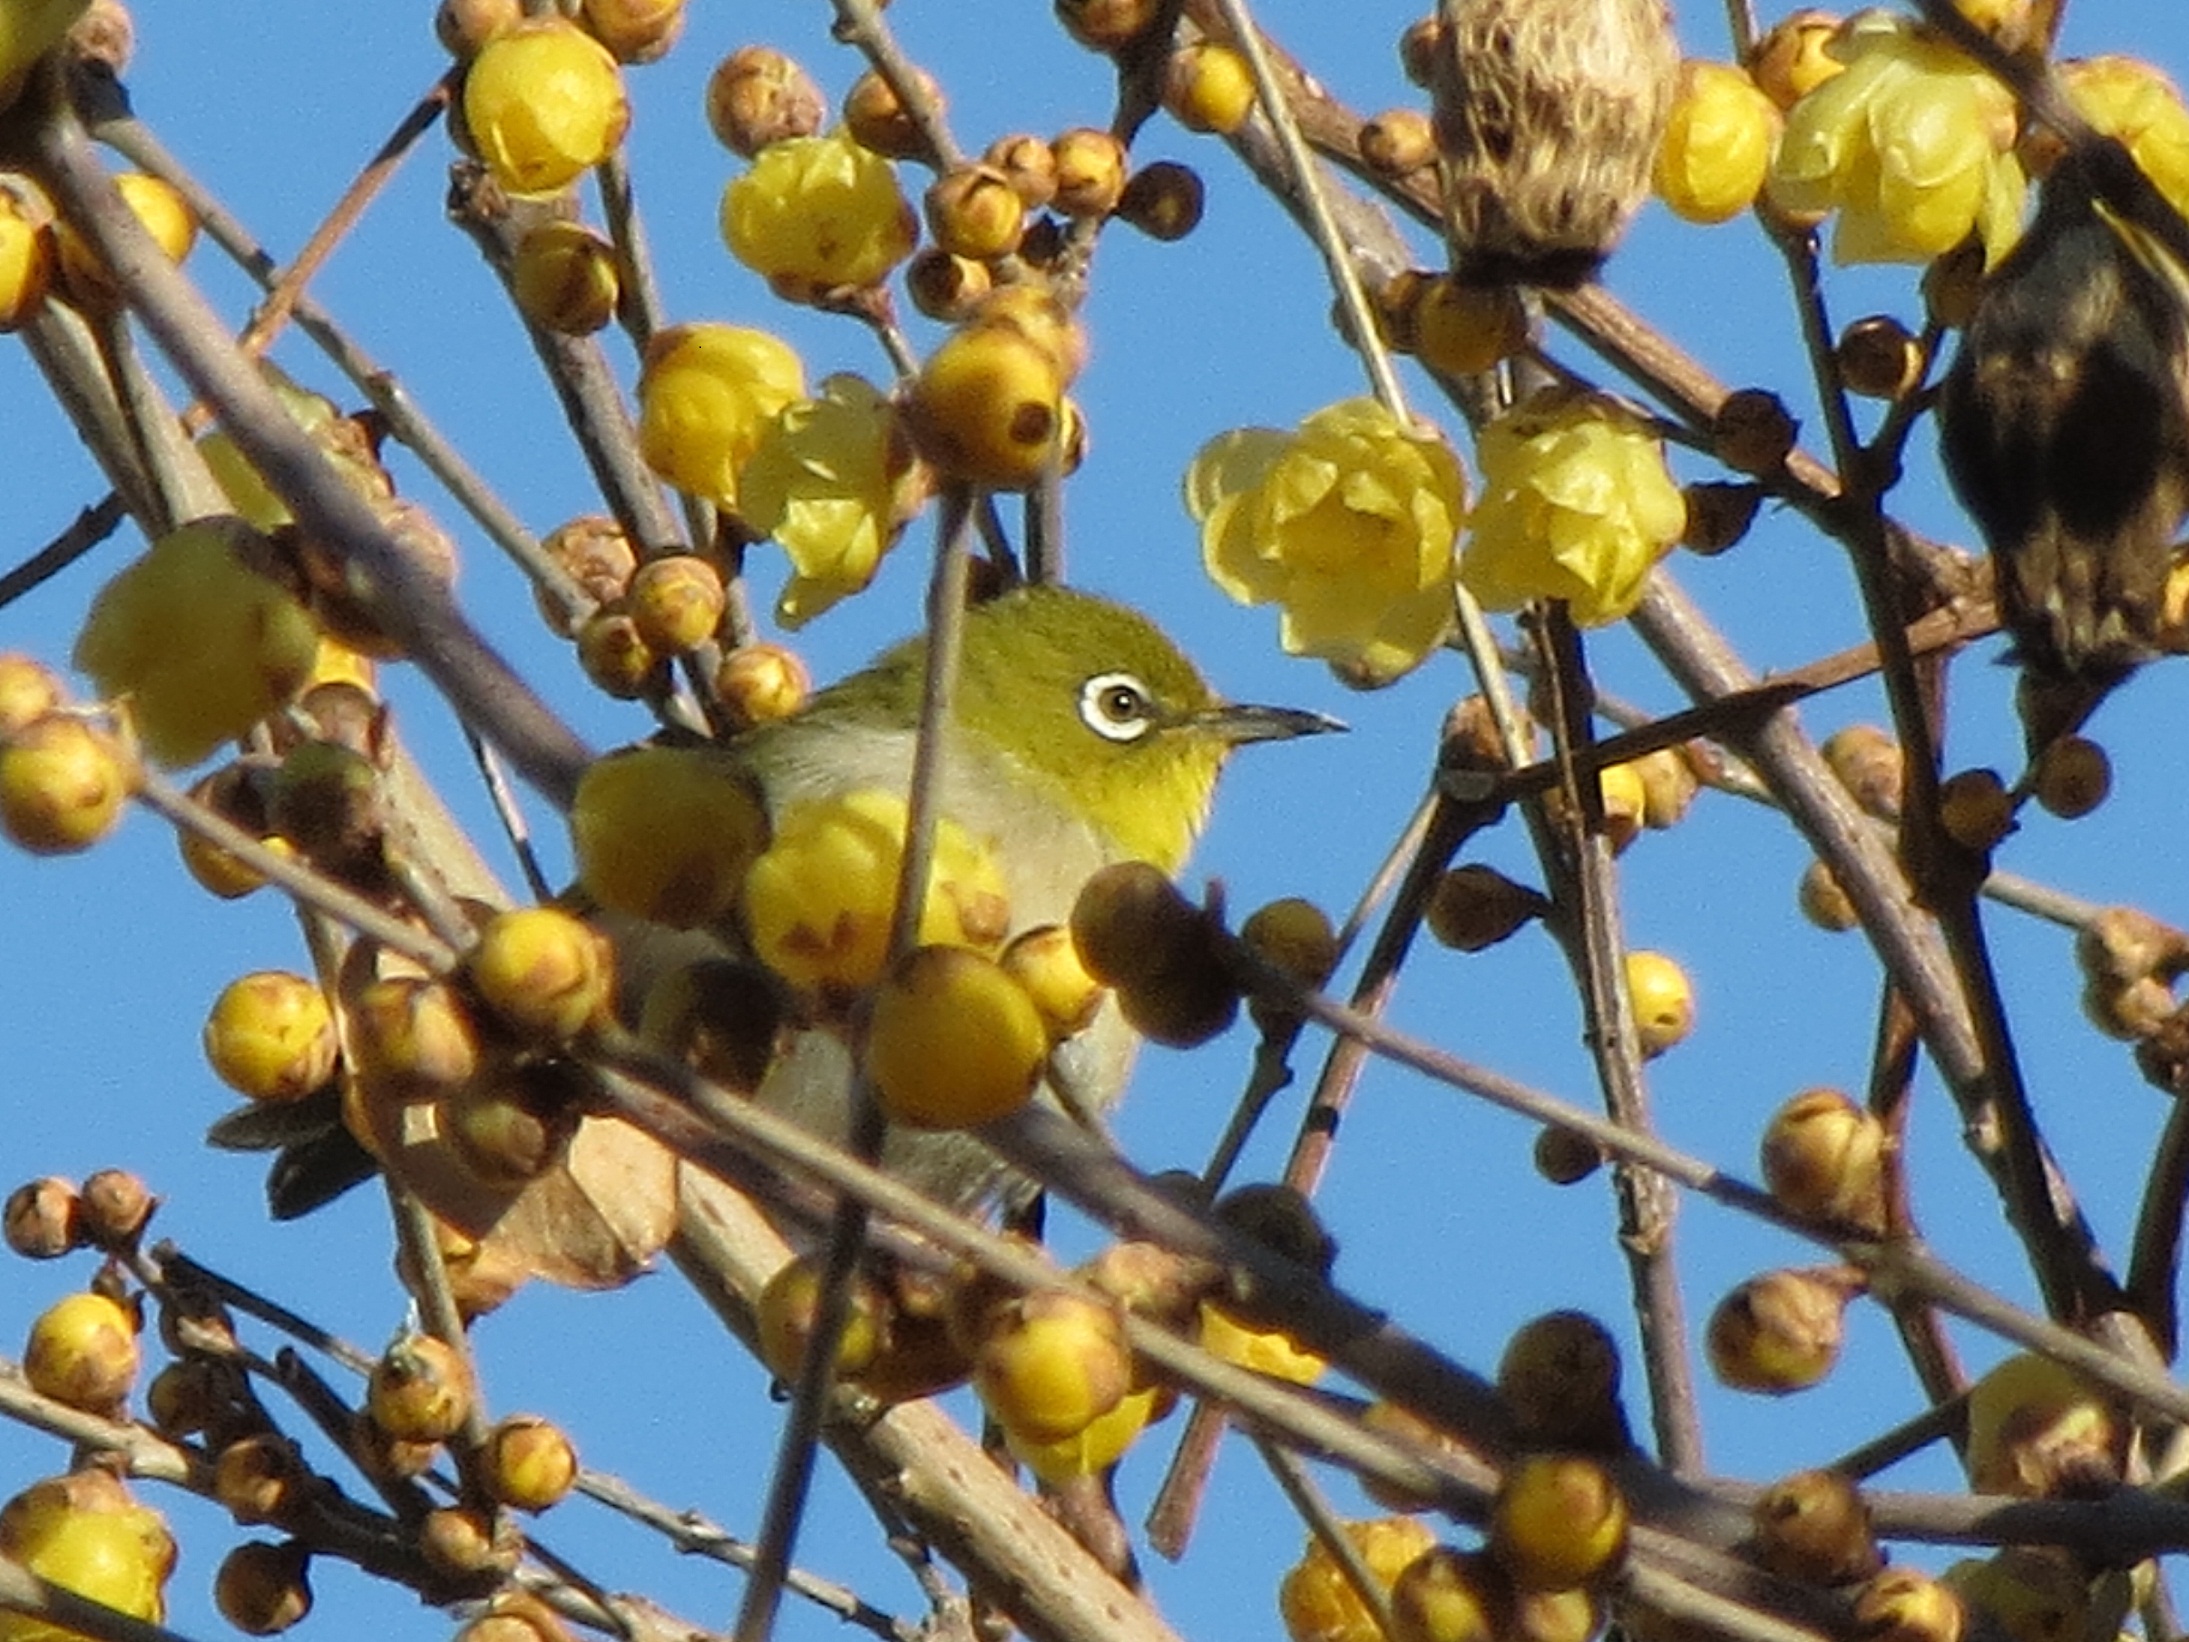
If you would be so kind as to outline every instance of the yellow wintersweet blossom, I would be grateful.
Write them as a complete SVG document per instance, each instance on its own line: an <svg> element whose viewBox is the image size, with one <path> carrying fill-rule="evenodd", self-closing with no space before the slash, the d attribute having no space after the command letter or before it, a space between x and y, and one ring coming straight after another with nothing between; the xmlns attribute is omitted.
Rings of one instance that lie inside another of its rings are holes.
<svg viewBox="0 0 2189 1642"><path fill-rule="evenodd" d="M1682 63L1680 82L1652 172L1652 189L1676 215L1692 223L1711 224L1728 221L1751 205L1762 187L1782 119L1777 107L1744 70L1731 65L1691 59Z"/></svg>
<svg viewBox="0 0 2189 1642"><path fill-rule="evenodd" d="M778 600L777 617L787 628L796 629L841 600L864 589L918 504L917 483L904 443L897 435L893 407L872 385L851 374L826 378L818 398L797 401L780 414L739 477L745 519L753 530L774 538L790 557L795 573Z"/></svg>
<svg viewBox="0 0 2189 1642"><path fill-rule="evenodd" d="M1666 466L1660 444L1631 414L1603 395L1551 387L1484 428L1477 444L1484 491L1470 518L1470 532L1459 579L1488 610L1509 610L1539 597L1565 600L1575 623L1588 628L1621 619L1637 604L1650 570L1676 543L1685 527L1685 502Z"/></svg>
<svg viewBox="0 0 2189 1642"><path fill-rule="evenodd" d="M1388 684L1415 667L1448 636L1454 619L1455 548L1466 500L1464 472L1456 455L1434 432L1401 426L1381 404L1361 397L1310 414L1293 433L1261 428L1235 430L1204 444L1185 477L1185 505L1201 527L1205 567L1218 586L1241 603L1282 605L1281 642L1286 651L1329 661L1345 682L1366 688Z"/></svg>
<svg viewBox="0 0 2189 1642"><path fill-rule="evenodd" d="M656 334L648 344L638 386L640 450L647 463L673 485L730 510L738 506L737 473L759 447L781 410L804 397L804 373L795 351L776 337L755 329L705 322L670 327Z"/></svg>
<svg viewBox="0 0 2189 1642"><path fill-rule="evenodd" d="M2098 132L2117 138L2175 209L2189 215L2189 108L2172 82L2152 65L2126 56L2109 55L2062 64L2059 71L2070 100Z"/></svg>
<svg viewBox="0 0 2189 1642"><path fill-rule="evenodd" d="M743 888L744 921L756 956L789 984L831 998L847 997L876 980L885 966L907 822L907 804L900 794L863 788L848 795L793 804L777 818L774 839L747 872ZM946 817L937 824L933 865L918 928L918 943L995 951L1009 928L1009 905L999 866L987 842Z"/></svg>
<svg viewBox="0 0 2189 1642"><path fill-rule="evenodd" d="M913 251L918 224L888 161L840 131L823 136L786 138L764 146L746 173L726 185L720 212L721 231L733 256L774 283L781 294L800 300L827 288L874 286Z"/></svg>
<svg viewBox="0 0 2189 1642"><path fill-rule="evenodd" d="M1766 186L1772 204L1786 214L1818 217L1836 211L1831 253L1839 263L1930 261L1977 232L1989 263L1996 263L2020 234L2025 178L2013 151L2017 118L2011 92L1972 60L1896 15L1866 11L1849 21L1830 50L1848 66L1804 95L1790 110Z"/></svg>

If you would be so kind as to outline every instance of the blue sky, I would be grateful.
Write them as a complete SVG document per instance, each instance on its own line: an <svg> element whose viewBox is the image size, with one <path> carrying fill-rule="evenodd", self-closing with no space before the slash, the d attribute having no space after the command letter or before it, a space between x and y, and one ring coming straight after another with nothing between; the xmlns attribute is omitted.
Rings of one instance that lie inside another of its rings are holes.
<svg viewBox="0 0 2189 1642"><path fill-rule="evenodd" d="M1290 893L1346 907L1418 798L1443 709L1469 686L1452 658L1371 697L1277 651L1273 612L1234 608L1203 577L1177 483L1200 442L1239 424L1285 425L1363 385L1332 329L1317 257L1215 144L1158 120L1141 153L1196 163L1211 185L1207 223L1178 246L1105 235L1087 315L1095 353L1082 387L1094 449L1068 495L1072 576L1155 612L1230 696L1335 711L1354 732L1241 757L1191 871L1223 880L1238 908ZM233 975L305 961L291 921L271 899L215 904L182 877L159 825L139 815L97 853L54 863L0 853L3 1179L134 1166L168 1199L158 1225L195 1254L371 1346L402 1322L383 1202L367 1190L296 1226L266 1224L257 1163L205 1150L201 1131L228 1104L195 1047L205 1008ZM1858 937L1822 935L1792 911L1806 849L1768 812L1710 795L1678 830L1646 837L1620 863L1629 938L1687 963L1701 1002L1696 1037L1650 1069L1667 1137L1746 1173L1764 1116L1806 1084L1862 1085L1870 1049L1876 971ZM1486 1368L1517 1321L1577 1304L1625 1325L1624 1285L1601 1183L1557 1191L1531 1172L1527 1125L1396 1073L1373 1070L1347 1122L1324 1197L1346 1283L1465 1361ZM291 251L443 63L422 4L335 7L143 0L132 89L139 112L279 255ZM492 1404L564 1419L590 1462L749 1533L775 1421L760 1375L667 1274L605 1297L530 1290L477 1331ZM539 531L589 506L585 476L513 318L440 205L449 146L431 134L314 289ZM700 7L679 50L633 76L632 158L672 317L769 325L801 349L811 377L884 365L855 327L783 307L721 250L715 201L736 164L705 135L698 88L721 53L755 39L796 51L835 95L856 73L816 4ZM2125 1056L2082 1024L2067 935L2003 915L1992 920L2006 990L2047 1131L2109 1248L2124 1249L2161 1106ZM2115 800L2074 826L2034 815L2003 863L2086 896L2189 919L2178 829L2188 795L2176 728L2189 708L2189 665L2149 668L2097 721L2116 766ZM1612 288L1730 381L1776 385L1815 427L1782 275L1752 223L1698 231L1651 207L1607 275ZM1032 9L901 2L890 21L945 84L961 141L1107 120L1107 71ZM1572 992L1550 943L1532 933L1482 956L1419 952L1394 1007L1400 1025L1573 1099L1593 1101ZM1792 665L1862 636L1843 553L1791 516L1767 515L1734 554L1671 567L1756 668ZM1915 1387L1881 1318L1858 1308L1841 1374L1793 1405L1706 1392L1712 1467L1762 1477L1818 1462L1915 1408ZM1300 1534L1249 1451L1233 1446L1190 1561L1150 1570L1159 1602L1187 1634L1226 1638L1274 1631L1270 1593ZM0 348L11 501L0 561L29 553L104 489L17 347ZM1934 1077L1922 1078L1912 1149L1925 1227L1942 1252L2026 1303L2031 1287ZM1148 1051L1119 1135L1148 1167L1198 1163L1222 1124L1251 1048L1243 1035L1189 1055ZM638 712L589 693L514 575L464 532L463 604L598 747L644 734ZM577 1503L545 1519L540 1536L608 1585L646 1590L697 1621L726 1623L739 1583ZM1392 47L1407 11L1284 1L1261 15L1336 93L1364 111L1409 99ZM871 592L800 636L818 675L841 673L917 622L925 538L915 531ZM1808 1252L1702 1204L1680 1221L1683 1271L1695 1326L1730 1282ZM917 1602L846 1489L829 1480L800 1559L902 1612ZM1955 666L1949 763L2009 763L2020 740L1992 642ZM2135 51L2189 77L2189 27L2176 0L2071 6L2069 49ZM118 537L65 580L0 611L0 645L63 660L93 586L139 548ZM441 1635L448 1621L341 1568L324 1570L310 1636ZM446 711L400 667L387 680L400 725L467 821L491 826ZM216 1512L165 1496L185 1544L172 1617L193 1635L217 1631L205 1593L234 1530ZM0 1351L88 1268L0 1262ZM1590 640L1607 688L1659 710L1681 703L1635 642L1616 630ZM1832 274L1834 314L1915 313L1911 269ZM1967 542L1922 432L1901 502L1917 526ZM0 1482L11 1487L63 1463L55 1444L0 1426ZM1128 1460L1120 1490L1135 1521L1159 1477L1175 1422ZM1814 734L1883 713L1868 687L1851 687L1803 710ZM1682 40L1693 55L1725 54L1718 8L1680 0ZM239 323L246 290L205 246L191 268ZM1248 1169L1279 1166L1296 1106L1281 1099ZM300 337L277 350L294 374L350 401ZM1526 842L1509 822L1478 855L1524 876ZM792 1608L783 1636L835 1635L835 1621ZM782 572L763 550L755 574L768 599ZM397 469L402 487L436 505L416 468ZM1952 1486L1935 1463L1894 1480Z"/></svg>

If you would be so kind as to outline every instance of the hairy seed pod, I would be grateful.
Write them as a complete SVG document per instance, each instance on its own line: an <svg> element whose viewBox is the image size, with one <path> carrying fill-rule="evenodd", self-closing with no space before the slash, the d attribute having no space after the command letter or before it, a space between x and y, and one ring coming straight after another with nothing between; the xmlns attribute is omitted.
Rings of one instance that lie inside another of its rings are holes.
<svg viewBox="0 0 2189 1642"><path fill-rule="evenodd" d="M2108 169L2131 165L2117 145L2096 142L2064 154L2043 189L2040 211L2027 234L1984 284L1937 405L1946 473L1992 550L2000 613L2024 670L2020 707L2031 753L2075 728L2105 694L2162 646L2161 617L2172 542L2189 507L2189 308L2179 290L2189 275L2135 225L2098 203Z"/></svg>
<svg viewBox="0 0 2189 1642"><path fill-rule="evenodd" d="M1438 144L1445 168L1445 208L1457 275L1477 283L1519 282L1567 288L1587 280L1615 246L1648 192L1651 165L1668 116L1680 59L1664 0L1450 0L1434 61L1431 87Z"/></svg>

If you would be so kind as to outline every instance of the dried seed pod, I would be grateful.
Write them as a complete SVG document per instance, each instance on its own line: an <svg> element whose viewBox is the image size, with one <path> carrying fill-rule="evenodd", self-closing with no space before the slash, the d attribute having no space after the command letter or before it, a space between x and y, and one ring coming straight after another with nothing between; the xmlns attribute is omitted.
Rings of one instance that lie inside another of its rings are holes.
<svg viewBox="0 0 2189 1642"><path fill-rule="evenodd" d="M1570 287L1587 280L1617 243L1648 192L1651 164L1669 112L1680 60L1664 0L1450 0L1433 56L1431 88L1455 270L1463 279Z"/></svg>
<svg viewBox="0 0 2189 1642"><path fill-rule="evenodd" d="M2030 754L2075 728L2104 695L2158 649L2172 543L2189 508L2189 311L2177 289L2184 273L2134 225L2098 204L2107 168L2131 163L2116 144L2095 143L2066 152L2045 184L2036 221L1983 286L1937 405L1946 474L1991 548L2000 611L2024 670L2020 706Z"/></svg>

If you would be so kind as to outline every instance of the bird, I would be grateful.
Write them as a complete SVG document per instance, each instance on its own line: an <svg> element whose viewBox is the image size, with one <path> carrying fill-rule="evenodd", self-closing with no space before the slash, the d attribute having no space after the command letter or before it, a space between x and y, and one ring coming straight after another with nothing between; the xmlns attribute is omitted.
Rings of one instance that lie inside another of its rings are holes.
<svg viewBox="0 0 2189 1642"><path fill-rule="evenodd" d="M951 715L945 722L936 811L985 844L1001 870L1013 933L1066 922L1082 885L1105 865L1143 860L1174 876L1207 820L1220 770L1242 745L1341 730L1340 722L1314 711L1226 702L1155 622L1121 603L1058 585L1027 585L967 608ZM867 667L816 693L800 712L729 740L722 755L753 782L773 823L801 804L875 790L904 794L910 783L929 645L923 634L891 648ZM800 1024L796 999L754 1097L838 1143L851 1133L852 1060L846 1032ZM883 1144L882 1166L954 1207L978 1206L1017 1184L992 1151L963 1135L893 1129ZM1092 1114L1107 1110L1124 1091L1138 1042L1113 1003L1054 1052L1050 1077ZM718 927L708 935L736 950L740 932Z"/></svg>
<svg viewBox="0 0 2189 1642"><path fill-rule="evenodd" d="M2189 497L2189 276L2148 233L2106 202L2105 168L2133 164L2117 146L2099 138L2068 148L2044 183L2036 217L2019 243L1985 280L1936 404L1941 456L1949 482L1983 534L1992 559L1999 612L2023 671L2020 705L2030 757L2077 728L2103 697L2163 648L2165 590Z"/></svg>

